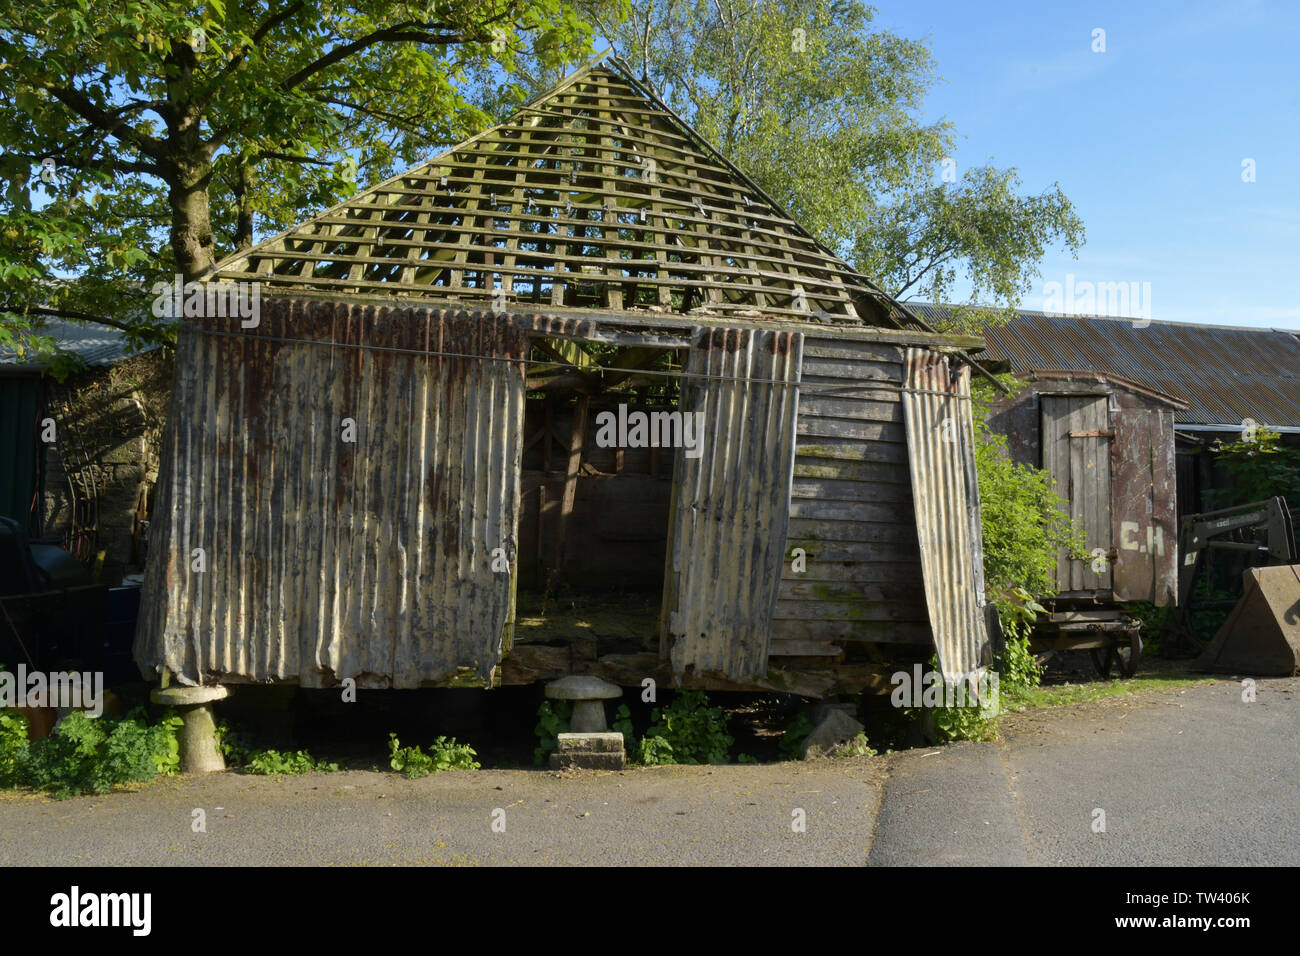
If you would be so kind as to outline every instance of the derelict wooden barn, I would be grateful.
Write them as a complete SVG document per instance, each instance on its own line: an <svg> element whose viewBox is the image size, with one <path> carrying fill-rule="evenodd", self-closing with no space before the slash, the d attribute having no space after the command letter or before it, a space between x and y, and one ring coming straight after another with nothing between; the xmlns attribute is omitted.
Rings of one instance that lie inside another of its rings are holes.
<svg viewBox="0 0 1300 956"><path fill-rule="evenodd" d="M218 266L211 283L260 283L259 324L208 315L184 320L135 657L146 672L167 668L182 683L292 681L319 688L352 676L364 687L522 683L585 672L633 685L650 676L689 686L788 690L817 697L878 682L892 661L924 659L937 647L946 674L963 675L988 662L966 352L979 340L939 335L824 248L650 93L621 72L601 67L584 70L500 125ZM600 443L599 425L622 406L660 415L702 413L697 448ZM559 586L606 594L616 623L551 614Z"/></svg>

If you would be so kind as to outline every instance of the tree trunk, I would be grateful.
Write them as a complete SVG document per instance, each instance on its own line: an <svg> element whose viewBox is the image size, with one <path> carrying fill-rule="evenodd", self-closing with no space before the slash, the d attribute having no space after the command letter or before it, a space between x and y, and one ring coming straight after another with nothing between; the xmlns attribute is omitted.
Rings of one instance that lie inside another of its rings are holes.
<svg viewBox="0 0 1300 956"><path fill-rule="evenodd" d="M172 216L170 240L176 266L187 283L210 272L215 262L208 187L213 173L211 155L202 139L201 126L202 107L193 100L194 85L192 81L197 61L193 49L186 43L174 44L166 60L170 75L167 85L168 106L163 112L168 128L168 144L172 154L166 178L169 188L169 204Z"/></svg>
<svg viewBox="0 0 1300 956"><path fill-rule="evenodd" d="M171 183L169 190L169 203L172 215L170 241L177 266L187 283L208 273L215 264L214 251L214 240L210 218L210 210L207 184L210 173L209 168L198 176L183 176L182 181Z"/></svg>
<svg viewBox="0 0 1300 956"><path fill-rule="evenodd" d="M251 200L252 173L250 167L241 155L237 161L237 175L234 192L237 208L237 218L234 242L234 252L241 252L251 248L253 241L254 214Z"/></svg>

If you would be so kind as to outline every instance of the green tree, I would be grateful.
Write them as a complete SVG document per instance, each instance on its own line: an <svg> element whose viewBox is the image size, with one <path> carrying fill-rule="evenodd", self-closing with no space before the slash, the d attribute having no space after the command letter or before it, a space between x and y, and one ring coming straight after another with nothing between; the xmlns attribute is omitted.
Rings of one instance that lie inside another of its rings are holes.
<svg viewBox="0 0 1300 956"><path fill-rule="evenodd" d="M567 0L313 0L211 0L203 4L129 0L111 4L72 0L36 5L21 0L0 0L0 253L0 345L46 352L51 341L39 333L43 316L96 320L124 329L135 342L168 341L170 324L149 314L149 286L176 273L191 279L207 273L222 254L251 245L259 228L282 226L356 191L358 179L373 180L484 127L488 118L458 92L470 71L512 71L517 53L543 65L590 46L591 30Z"/></svg>
<svg viewBox="0 0 1300 956"><path fill-rule="evenodd" d="M925 122L920 117L925 95L939 77L928 46L875 27L873 9L856 0L632 0L630 13L616 21L592 5L585 13L638 77L830 247L895 296L947 301L960 278L971 283L971 299L1011 308L1030 287L1045 250L1059 241L1075 252L1083 241L1083 224L1058 184L1037 195L1023 195L1017 171L988 164L958 171L944 162L955 149L956 133L947 121ZM495 85L478 91L477 100L486 110L504 112L538 91L550 77L539 77L539 86L508 92ZM954 313L953 325L988 319L991 313L971 308Z"/></svg>
<svg viewBox="0 0 1300 956"><path fill-rule="evenodd" d="M1230 480L1227 488L1211 489L1207 494L1214 507L1227 507L1258 501L1277 496L1285 498L1294 518L1300 523L1300 450L1283 444L1280 434L1262 425L1257 431L1236 441L1221 443L1215 451L1215 462L1224 467Z"/></svg>
<svg viewBox="0 0 1300 956"><path fill-rule="evenodd" d="M1084 532L1073 525L1048 471L1012 461L1005 438L987 426L987 411L994 397L992 386L978 382L973 389L975 432L975 458L980 499L986 590L1005 620L1013 619L1029 598L1049 597L1055 594L1054 582L1059 550L1065 549L1075 557L1087 556ZM1013 390L1025 387L1011 376L999 376L1004 385Z"/></svg>

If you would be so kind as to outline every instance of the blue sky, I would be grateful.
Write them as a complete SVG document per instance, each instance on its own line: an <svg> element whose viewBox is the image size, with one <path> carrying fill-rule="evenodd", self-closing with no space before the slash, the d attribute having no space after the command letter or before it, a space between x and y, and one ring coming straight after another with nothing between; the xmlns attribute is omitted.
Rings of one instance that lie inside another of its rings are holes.
<svg viewBox="0 0 1300 956"><path fill-rule="evenodd" d="M1152 319L1300 329L1300 53L1300 2L1293 0L1091 3L1024 2L975 3L968 0L877 0L877 25L903 36L927 39L943 78L926 101L926 119L948 118L956 127L958 170L988 162L1019 169L1024 189L1037 193L1058 180L1085 222L1088 238L1077 259L1057 248L1048 254L1023 308L1041 308L1050 281L1148 283ZM1105 30L1105 53L1093 53L1093 30ZM1243 182L1242 161L1255 160L1255 182Z"/></svg>

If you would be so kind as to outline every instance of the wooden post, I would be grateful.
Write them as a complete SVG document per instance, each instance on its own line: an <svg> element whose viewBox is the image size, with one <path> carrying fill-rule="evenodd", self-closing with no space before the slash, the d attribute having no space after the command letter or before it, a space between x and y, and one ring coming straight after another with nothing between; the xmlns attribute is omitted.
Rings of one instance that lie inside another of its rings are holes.
<svg viewBox="0 0 1300 956"><path fill-rule="evenodd" d="M565 484L556 528L555 559L552 571L554 576L563 570L567 532L576 497L576 488L581 466L582 454L586 434L590 395L580 393L574 408L574 418L569 444L569 452Z"/></svg>
<svg viewBox="0 0 1300 956"><path fill-rule="evenodd" d="M538 488L538 500L536 554L538 568L537 582L546 582L546 555L544 530L545 514L548 498L546 482L547 478L544 474L542 482ZM549 444L550 438L549 432L546 437Z"/></svg>
<svg viewBox="0 0 1300 956"><path fill-rule="evenodd" d="M554 440L553 430L554 426L553 419L554 399L548 396L545 405L544 430L545 434L543 448L543 473L549 475L552 461L552 448Z"/></svg>

